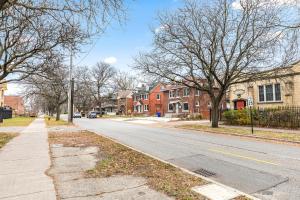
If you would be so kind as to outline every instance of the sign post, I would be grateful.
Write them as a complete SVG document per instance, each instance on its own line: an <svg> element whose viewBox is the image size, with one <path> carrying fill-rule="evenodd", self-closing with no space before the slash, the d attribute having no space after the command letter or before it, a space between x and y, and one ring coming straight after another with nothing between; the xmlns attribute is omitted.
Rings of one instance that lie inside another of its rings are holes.
<svg viewBox="0 0 300 200"><path fill-rule="evenodd" d="M251 129L251 133L254 134L253 123L253 115L252 111L253 103L253 99L250 97L248 97L247 100L247 104L250 109L250 115Z"/></svg>

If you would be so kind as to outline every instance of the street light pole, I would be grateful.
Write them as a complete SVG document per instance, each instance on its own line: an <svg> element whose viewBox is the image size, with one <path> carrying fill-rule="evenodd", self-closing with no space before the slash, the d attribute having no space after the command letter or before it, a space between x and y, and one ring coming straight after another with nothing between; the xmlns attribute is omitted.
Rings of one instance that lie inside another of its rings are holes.
<svg viewBox="0 0 300 200"><path fill-rule="evenodd" d="M68 122L71 123L73 122L73 97L72 86L73 86L72 82L72 78L73 62L73 49L71 46L70 53L70 58L69 75L69 82L68 99Z"/></svg>

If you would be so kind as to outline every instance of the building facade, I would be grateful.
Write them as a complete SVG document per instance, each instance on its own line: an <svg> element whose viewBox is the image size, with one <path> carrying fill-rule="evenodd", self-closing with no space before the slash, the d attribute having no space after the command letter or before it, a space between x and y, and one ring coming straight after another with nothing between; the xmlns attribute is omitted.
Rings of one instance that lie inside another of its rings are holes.
<svg viewBox="0 0 300 200"><path fill-rule="evenodd" d="M18 115L24 115L25 113L25 109L23 99L21 96L4 96L4 106L7 106L12 108L13 112L13 114Z"/></svg>
<svg viewBox="0 0 300 200"><path fill-rule="evenodd" d="M4 105L4 94L7 89L7 85L5 82L4 84L0 84L0 107L3 107Z"/></svg>
<svg viewBox="0 0 300 200"><path fill-rule="evenodd" d="M161 89L164 94L164 102L165 116L179 116L184 115L199 114L204 118L208 119L210 114L210 99L209 95L205 92L192 88L187 87L183 85L174 84L168 85L167 85Z"/></svg>
<svg viewBox="0 0 300 200"><path fill-rule="evenodd" d="M248 106L248 103L253 104L253 107L260 108L266 108L282 106L300 106L300 62L297 62L287 67L278 70L268 71L267 74L267 78L260 79L253 81L249 82L245 82L233 85L229 88L228 95L230 103L230 109L242 109Z"/></svg>
<svg viewBox="0 0 300 200"><path fill-rule="evenodd" d="M135 92L134 92L132 96L133 98L133 114L136 115L150 115L149 102L150 87L144 84L142 84L139 88L138 86Z"/></svg>

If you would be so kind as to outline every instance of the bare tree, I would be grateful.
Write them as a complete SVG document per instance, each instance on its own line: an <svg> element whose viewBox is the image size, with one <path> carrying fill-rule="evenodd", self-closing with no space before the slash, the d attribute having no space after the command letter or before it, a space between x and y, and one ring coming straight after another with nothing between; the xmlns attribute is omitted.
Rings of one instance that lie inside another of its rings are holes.
<svg viewBox="0 0 300 200"><path fill-rule="evenodd" d="M124 13L124 6L122 0L66 0L59 1L53 0L35 0L31 1L23 0L0 0L0 82L8 81L12 80L19 80L25 78L34 73L36 74L45 63L52 55L54 50L62 52L62 48L76 49L76 47L86 41L93 35L103 33L108 24L114 18L121 19ZM13 72L14 76L7 76Z"/></svg>
<svg viewBox="0 0 300 200"><path fill-rule="evenodd" d="M102 115L101 108L102 108L102 104L106 98L110 95L113 89L113 80L115 73L116 73L114 68L110 65L106 63L102 62L98 62L91 70L91 83L92 83L90 88L94 99L95 104L97 105L100 110L100 116Z"/></svg>
<svg viewBox="0 0 300 200"><path fill-rule="evenodd" d="M42 105L47 108L51 115L54 111L56 114L56 121L60 120L61 109L61 105L67 101L67 88L68 86L66 78L67 74L67 68L64 66L59 58L55 58L57 59L50 61L51 65L55 66L55 68L49 68L49 70L44 71L42 76L38 75L33 75L29 78L24 81L27 85L26 96L33 97L39 100Z"/></svg>
<svg viewBox="0 0 300 200"><path fill-rule="evenodd" d="M74 102L75 107L81 112L86 112L92 107L93 97L92 91L90 87L92 86L91 73L88 67L77 67L75 71L75 77L76 77L75 81Z"/></svg>
<svg viewBox="0 0 300 200"><path fill-rule="evenodd" d="M136 84L136 77L126 72L122 71L119 71L115 74L114 79L115 89L116 91L121 90L130 90L134 89L134 88Z"/></svg>
<svg viewBox="0 0 300 200"><path fill-rule="evenodd" d="M135 68L152 75L182 84L186 86L198 89L208 93L211 99L212 119L212 127L218 127L219 111L220 105L225 96L226 92L230 86L244 80L252 80L256 79L262 70L271 69L274 64L280 63L285 59L281 57L282 49L282 44L286 42L284 37L285 35L278 25L280 21L277 7L270 3L263 2L259 0L254 1L250 0L241 1L241 9L233 9L231 0L215 0L206 5L201 1L192 0L190 1L185 1L185 5L181 8L173 12L167 12L159 16L159 20L161 27L154 32L154 47L152 51L147 53L141 53L135 60Z"/></svg>

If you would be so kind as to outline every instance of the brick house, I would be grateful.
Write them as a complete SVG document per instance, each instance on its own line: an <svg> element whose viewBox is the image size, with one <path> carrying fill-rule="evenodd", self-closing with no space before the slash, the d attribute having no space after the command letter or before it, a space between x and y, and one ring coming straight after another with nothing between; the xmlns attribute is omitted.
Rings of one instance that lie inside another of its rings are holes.
<svg viewBox="0 0 300 200"><path fill-rule="evenodd" d="M149 92L149 115L153 116L158 114L159 112L161 116L164 116L166 111L164 104L165 100L165 96L163 91L161 89L165 87L165 84L161 83L157 83Z"/></svg>
<svg viewBox="0 0 300 200"><path fill-rule="evenodd" d="M132 96L133 98L133 114L138 115L136 114L143 115L150 115L149 104L150 100L149 102L150 87L145 84L142 84L141 86L136 89Z"/></svg>
<svg viewBox="0 0 300 200"><path fill-rule="evenodd" d="M183 85L175 84L171 84L161 88L161 90L164 94L164 104L165 116L178 116L192 114L201 114L203 118L204 118L208 119L210 114L210 99L209 95L205 92L200 91L192 88L189 88Z"/></svg>
<svg viewBox="0 0 300 200"><path fill-rule="evenodd" d="M133 111L133 101L132 96L133 92L130 90L120 90L117 95L117 114L122 115L131 115Z"/></svg>
<svg viewBox="0 0 300 200"><path fill-rule="evenodd" d="M25 113L25 109L23 99L21 96L4 96L4 106L8 106L12 108L13 112L13 114L18 115L24 115Z"/></svg>

